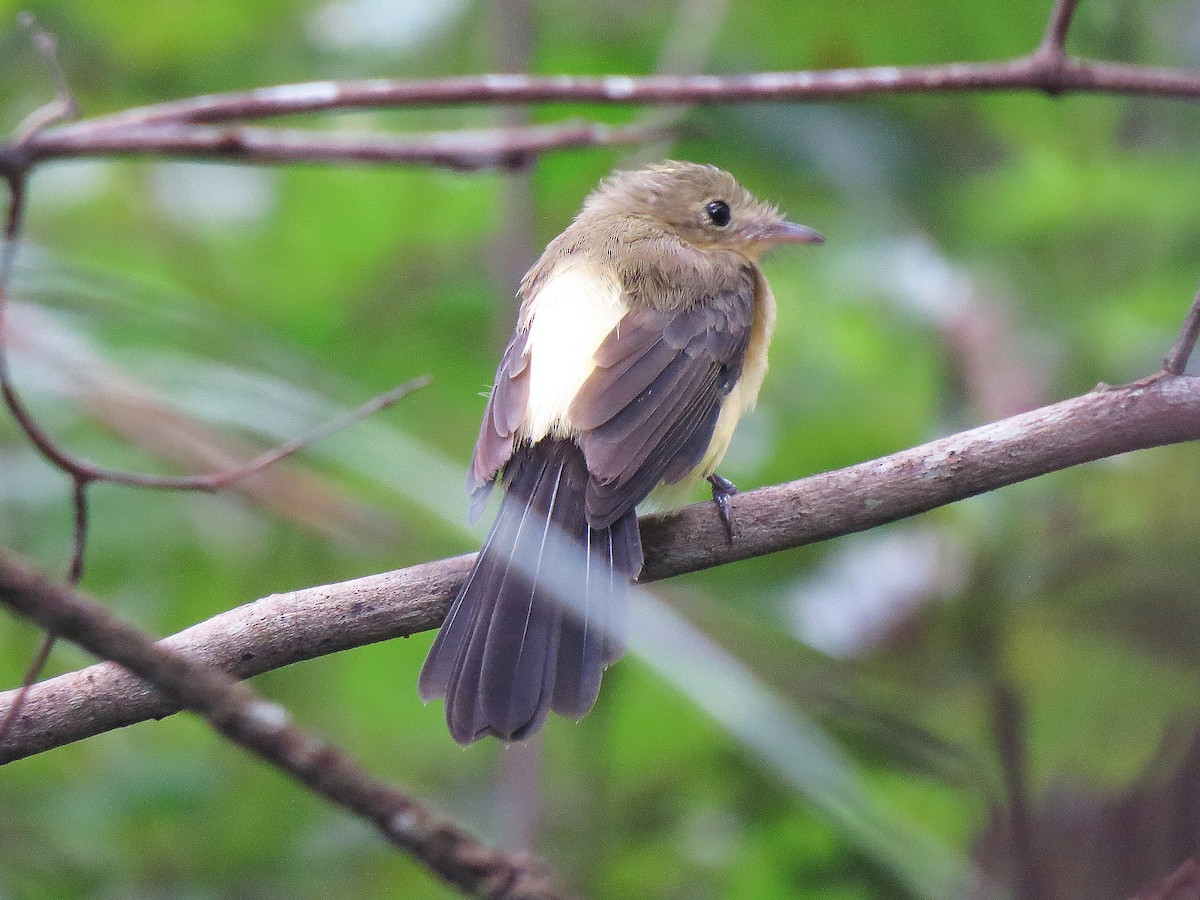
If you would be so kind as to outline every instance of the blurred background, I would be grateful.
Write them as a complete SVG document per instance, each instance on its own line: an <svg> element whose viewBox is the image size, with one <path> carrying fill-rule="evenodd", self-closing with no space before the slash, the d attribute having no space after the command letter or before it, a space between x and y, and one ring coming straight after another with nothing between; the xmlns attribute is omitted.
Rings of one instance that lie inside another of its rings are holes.
<svg viewBox="0 0 1200 900"><path fill-rule="evenodd" d="M398 382L429 372L432 385L243 487L215 497L96 486L84 588L151 632L164 635L256 597L474 550L483 528L466 529L462 479L497 358L512 325L518 277L610 168L670 156L717 164L828 238L824 248L778 252L764 264L781 306L771 368L757 412L744 423L721 471L745 489L847 465L1158 368L1200 279L1200 104L1140 99L1026 94L657 110L553 106L530 110L530 121L683 119L688 137L668 146L556 153L522 174L463 174L385 167L248 167L149 160L60 162L36 170L10 325L16 376L40 418L75 451L108 464L165 472L224 464L302 432ZM1197 607L1200 452L1185 445L1093 463L865 534L659 583L659 658L628 657L609 672L596 710L580 724L552 719L540 747L507 755L490 740L463 752L447 737L440 704L423 707L414 686L431 634L356 650L259 677L255 686L391 779L497 844L531 843L583 893L607 898L856 898L960 896L961 878L1034 897L1126 897L1196 853L1200 821L1200 612ZM852 6L831 0L614 0L610 3L446 0L0 2L1 117L9 130L52 93L44 69L12 22L28 7L57 35L67 76L88 116L178 97L295 81L530 70L541 73L729 72L1002 59L1030 51L1042 36L1050 0L881 0ZM363 825L322 804L184 715L102 736L0 769L0 898L442 898L453 894ZM1086 0L1070 35L1072 52L1119 61L1200 67L1200 1ZM0 415L0 544L61 572L70 541L70 488ZM448 129L520 122L525 113L470 108L346 114L299 123L353 131ZM0 683L17 685L41 635L9 617L0 620ZM91 662L71 646L58 647L50 674ZM688 680L699 673L736 688L732 702Z"/></svg>

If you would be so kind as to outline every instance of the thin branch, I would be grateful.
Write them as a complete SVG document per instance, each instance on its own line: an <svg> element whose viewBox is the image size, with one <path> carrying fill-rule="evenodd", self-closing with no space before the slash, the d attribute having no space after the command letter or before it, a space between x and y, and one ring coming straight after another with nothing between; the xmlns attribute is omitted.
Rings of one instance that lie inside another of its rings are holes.
<svg viewBox="0 0 1200 900"><path fill-rule="evenodd" d="M398 386L365 402L355 409L302 435L296 437L262 454L245 464L230 470L204 475L161 480L156 484L151 481L142 482L143 486L171 489L194 489L213 492L218 491L244 480L364 419L389 408L410 393L426 386L432 381L431 376L423 375Z"/></svg>
<svg viewBox="0 0 1200 900"><path fill-rule="evenodd" d="M72 479L73 495L73 529L71 550L67 568L67 582L73 586L78 586L82 579L86 551L89 514L87 499L88 481L77 477ZM47 632L28 666L15 697L0 722L0 746L4 745L15 720L21 711L31 689L41 675L58 640L58 636L52 632Z"/></svg>
<svg viewBox="0 0 1200 900"><path fill-rule="evenodd" d="M57 641L57 636L52 633L45 633L41 644L28 665L19 688L12 692L12 699L0 720L0 748L7 743L12 728L18 716L24 709L29 695L42 672Z"/></svg>
<svg viewBox="0 0 1200 900"><path fill-rule="evenodd" d="M324 81L266 87L243 92L208 95L140 107L88 120L55 132L76 129L101 130L154 124L215 123L319 112L406 107L544 103L661 104L708 104L842 100L901 94L1040 90L1058 94L1076 92L1200 99L1200 74L1174 69L1072 59L1050 74L1036 54L992 63L955 63L926 66L887 66L811 71L787 71L719 76L705 75L590 76L497 74L430 80L394 81L381 79L344 82Z"/></svg>
<svg viewBox="0 0 1200 900"><path fill-rule="evenodd" d="M1200 336L1200 291L1195 297L1181 327L1180 333L1164 361L1163 367L1165 371L1173 375L1182 375Z"/></svg>
<svg viewBox="0 0 1200 900"><path fill-rule="evenodd" d="M732 544L712 503L690 506L678 516L649 517L642 526L647 572L651 579L668 577L799 546L875 527L1037 476L1130 451L1200 439L1200 378L1171 377L1161 373L1131 384L1098 390L855 466L732 497L730 506L739 528Z"/></svg>
<svg viewBox="0 0 1200 900"><path fill-rule="evenodd" d="M394 81L312 82L196 97L135 108L46 131L44 117L18 146L0 146L0 172L23 171L38 160L97 155L146 154L214 157L265 163L308 161L423 163L462 169L517 167L550 150L631 143L654 139L655 133L639 126L611 127L589 124L553 125L479 133L438 134L406 138L243 127L205 128L200 126L306 113L402 107L553 102L686 105L727 103L843 100L895 94L1039 90L1053 96L1074 92L1104 93L1200 99L1200 74L1179 70L1074 59L1065 55L1065 40L1079 0L1056 0L1043 40L1031 54L1000 62L760 73L727 76L660 74L636 77L617 75L597 77L496 74L435 80ZM66 82L55 77L60 99Z"/></svg>
<svg viewBox="0 0 1200 900"><path fill-rule="evenodd" d="M1067 37L1079 0L1056 0L1051 15L1041 47L1045 51L1052 51L1060 55L1065 54L1065 45Z"/></svg>
<svg viewBox="0 0 1200 900"><path fill-rule="evenodd" d="M583 122L398 136L236 126L219 127L190 124L131 124L120 127L95 127L95 120L43 133L23 144L31 162L94 156L141 155L218 159L227 161L264 164L297 162L423 164L463 171L524 168L539 156L552 151L625 145L677 136L678 129L656 124L615 126Z"/></svg>
<svg viewBox="0 0 1200 900"><path fill-rule="evenodd" d="M71 587L54 583L0 553L0 601L19 614L105 658L112 660L156 685L179 705L203 716L215 730L237 744L271 763L317 794L371 823L389 842L406 851L450 883L475 896L495 898L558 898L566 896L539 862L525 854L507 854L484 846L452 823L437 816L398 789L372 777L346 753L292 724L287 711L221 672L153 641Z"/></svg>
<svg viewBox="0 0 1200 900"><path fill-rule="evenodd" d="M87 492L90 481L77 477L72 479L73 521L72 546L67 569L67 579L69 584L77 586L81 581L84 569L89 520L89 510ZM0 728L0 734L4 733Z"/></svg>
<svg viewBox="0 0 1200 900"><path fill-rule="evenodd" d="M5 176L9 190L9 205L5 223L3 251L0 255L0 393L11 412L25 412L13 388L8 360L6 330L7 292L15 266L16 255L24 217L27 179L27 168L9 171ZM75 112L75 106L66 84L65 76L58 64L54 39L39 28L32 17L25 13L20 20L22 25L33 31L35 44L47 60L54 81L57 98L47 114L25 121L23 140L31 137L48 124ZM68 471L73 487L73 534L68 566L69 583L77 586L82 576L88 525L86 494L88 480ZM0 745L4 744L28 694L41 674L57 641L57 635L52 631L46 633L26 672L17 695L0 721ZM27 417L28 422L37 428L36 422Z"/></svg>
<svg viewBox="0 0 1200 900"><path fill-rule="evenodd" d="M78 521L80 501L84 498L83 486L95 477L92 473L93 468L80 463L58 445L42 428L24 404L14 386L8 357L7 324L8 289L11 282L26 209L28 168L5 174L9 190L9 204L5 226L3 252L0 256L0 396L22 431L42 456L49 462L72 478L77 519L74 529L77 541L85 534L85 526ZM82 549L77 545L71 557L82 559Z"/></svg>
<svg viewBox="0 0 1200 900"><path fill-rule="evenodd" d="M1011 680L1002 675L995 675L990 686L988 702L991 730L994 738L1008 802L1008 824L1018 897L1022 900L1041 900L1044 896L1037 852L1038 846L1033 826L1029 800L1029 778L1027 752L1028 740L1026 717L1020 694Z"/></svg>
<svg viewBox="0 0 1200 900"><path fill-rule="evenodd" d="M52 125L75 118L79 111L77 101L70 89L65 72L59 60L57 42L53 35L39 25L35 17L26 11L18 14L17 21L19 26L29 32L34 48L46 64L54 89L55 99L31 114L17 128L18 143L22 143Z"/></svg>
<svg viewBox="0 0 1200 900"><path fill-rule="evenodd" d="M103 482L156 490L216 492L256 475L265 469L292 456L325 438L393 405L408 394L429 384L431 376L425 375L411 380L368 400L355 409L302 435L291 439L234 468L196 475L164 476L110 469L73 456L57 444L33 417L7 378L0 377L0 393L24 433L50 463L68 474L78 483ZM0 352L0 375L3 375L3 354Z"/></svg>
<svg viewBox="0 0 1200 900"><path fill-rule="evenodd" d="M641 524L646 563L642 581L651 581L857 532L1037 476L1138 449L1200 439L1200 378L1157 376L1129 385L1090 393L852 467L733 496L730 503L739 528L732 543L711 503L695 504L673 515L646 517ZM469 554L337 584L272 596L221 614L165 640L164 645L200 659L242 678L340 650L431 629L439 625L474 557ZM168 715L179 707L114 665L105 663L37 684L0 755L0 761L10 761L143 719ZM13 701L11 692L0 695L0 711Z"/></svg>
<svg viewBox="0 0 1200 900"><path fill-rule="evenodd" d="M1065 43L1078 0L1056 0L1043 39L1028 61L1036 73L1039 86L1050 96L1057 97L1071 89L1064 83L1068 68L1077 71L1081 64L1068 57L1065 48ZM1097 64L1092 69L1093 74L1103 64Z"/></svg>

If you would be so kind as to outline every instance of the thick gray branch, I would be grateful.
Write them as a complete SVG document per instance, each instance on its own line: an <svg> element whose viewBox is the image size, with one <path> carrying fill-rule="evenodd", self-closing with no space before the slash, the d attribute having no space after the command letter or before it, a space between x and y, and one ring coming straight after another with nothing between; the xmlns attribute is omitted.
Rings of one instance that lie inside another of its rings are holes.
<svg viewBox="0 0 1200 900"><path fill-rule="evenodd" d="M647 517L641 525L646 555L645 582L795 547L881 525L1029 478L1129 451L1200 438L1200 378L1159 375L1138 383L1091 393L848 468L737 495L731 500L737 532L731 543L711 503L696 504L674 515ZM268 597L221 614L164 640L166 646L195 655L241 678L325 654L437 627L473 559L469 554L355 580ZM112 663L104 663L35 684L0 756L1 761L17 759L128 724L170 714L179 707ZM11 702L15 692L0 694L0 717Z"/></svg>

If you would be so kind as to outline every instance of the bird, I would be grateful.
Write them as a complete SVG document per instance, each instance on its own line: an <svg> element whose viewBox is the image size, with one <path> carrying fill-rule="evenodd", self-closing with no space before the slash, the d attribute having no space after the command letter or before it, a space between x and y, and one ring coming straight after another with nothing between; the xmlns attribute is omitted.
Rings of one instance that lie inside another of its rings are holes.
<svg viewBox="0 0 1200 900"><path fill-rule="evenodd" d="M712 165L670 160L633 170L614 171L589 194L571 224L552 241L521 281L517 328L503 353L486 405L467 480L473 520L479 517L496 482L504 489L496 520L428 653L417 686L423 701L445 697L445 716L452 739L466 746L490 734L505 743L527 739L543 725L550 711L578 720L594 707L604 669L623 655L631 584L643 566L637 511L646 500L679 503L706 478L732 540L728 498L737 488L716 472L741 416L754 406L765 375L777 305L757 261L776 244L821 244L824 238L812 228L786 221L777 208L757 199L726 172ZM562 602L563 580L570 583L573 602ZM561 546L578 552L570 564Z"/></svg>

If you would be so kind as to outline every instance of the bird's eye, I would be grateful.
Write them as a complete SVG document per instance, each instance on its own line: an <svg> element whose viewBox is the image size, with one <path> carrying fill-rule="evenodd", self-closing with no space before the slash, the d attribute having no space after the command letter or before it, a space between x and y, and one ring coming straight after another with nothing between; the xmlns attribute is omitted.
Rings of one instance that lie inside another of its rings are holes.
<svg viewBox="0 0 1200 900"><path fill-rule="evenodd" d="M711 200L705 206L705 212L712 223L718 227L724 227L728 225L731 220L731 211L728 203L722 200Z"/></svg>

